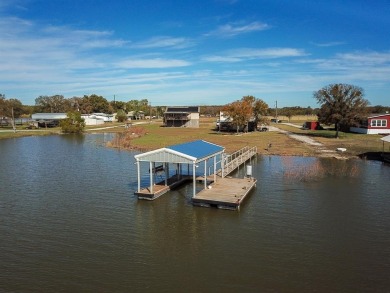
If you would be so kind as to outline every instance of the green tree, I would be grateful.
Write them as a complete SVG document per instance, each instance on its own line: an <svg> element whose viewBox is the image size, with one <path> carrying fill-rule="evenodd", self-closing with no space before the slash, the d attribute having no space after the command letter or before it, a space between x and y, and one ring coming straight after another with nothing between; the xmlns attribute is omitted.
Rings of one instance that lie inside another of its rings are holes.
<svg viewBox="0 0 390 293"><path fill-rule="evenodd" d="M366 110L369 103L364 97L364 93L362 88L353 85L345 84L331 84L313 93L313 96L321 106L318 113L318 122L326 124L335 124L336 134L337 139L339 136L339 130L341 126L346 129L354 125L367 114Z"/></svg>
<svg viewBox="0 0 390 293"><path fill-rule="evenodd" d="M70 100L64 98L64 96L60 95L54 95L52 96L39 96L39 97L35 99L35 104L38 112L60 113L68 112L71 108L71 104Z"/></svg>
<svg viewBox="0 0 390 293"><path fill-rule="evenodd" d="M119 112L117 111L122 110L126 111L126 103L122 101L112 101L111 100L110 105L112 108L114 112Z"/></svg>
<svg viewBox="0 0 390 293"><path fill-rule="evenodd" d="M24 108L22 103L17 99L10 99L7 101L8 115L9 116L11 116L13 110L13 114L15 118L19 118L24 112Z"/></svg>
<svg viewBox="0 0 390 293"><path fill-rule="evenodd" d="M156 115L158 118L163 117L165 109L165 108L161 106L157 106L156 109Z"/></svg>
<svg viewBox="0 0 390 293"><path fill-rule="evenodd" d="M120 122L125 122L127 120L127 116L124 110L121 109L117 111L117 113L116 117L119 123Z"/></svg>
<svg viewBox="0 0 390 293"><path fill-rule="evenodd" d="M0 94L0 119L5 116L6 116L7 108L7 103L5 97L5 95L4 94Z"/></svg>
<svg viewBox="0 0 390 293"><path fill-rule="evenodd" d="M25 113L25 109L22 103L17 99L6 99L5 96L0 94L0 117L10 117L14 116L14 118L18 118ZM13 110L13 115L12 113Z"/></svg>
<svg viewBox="0 0 390 293"><path fill-rule="evenodd" d="M85 125L84 119L82 118L81 117L81 112L72 111L67 113L67 118L60 121L60 126L62 130L63 133L82 133L84 129Z"/></svg>
<svg viewBox="0 0 390 293"><path fill-rule="evenodd" d="M113 110L109 103L104 97L96 95L96 94L89 95L91 96L84 95L83 98L78 101L80 109L81 112L85 114L98 113L107 113L111 114Z"/></svg>

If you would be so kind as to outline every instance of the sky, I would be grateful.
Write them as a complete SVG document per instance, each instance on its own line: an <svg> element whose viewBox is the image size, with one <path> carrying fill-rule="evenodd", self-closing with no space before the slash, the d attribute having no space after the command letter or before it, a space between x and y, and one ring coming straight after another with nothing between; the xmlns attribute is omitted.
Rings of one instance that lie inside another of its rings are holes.
<svg viewBox="0 0 390 293"><path fill-rule="evenodd" d="M319 106L312 93L332 83L347 83L363 88L367 100L373 105L390 106L390 0L384 0L210 0L30 0L0 0L0 93L5 95L7 99L16 98L26 105L34 105L38 96L62 95L66 98L95 94L103 96L109 101L123 101L148 99L152 106L165 106L224 105L250 95L263 100L271 107L285 107L298 106L315 108Z"/></svg>

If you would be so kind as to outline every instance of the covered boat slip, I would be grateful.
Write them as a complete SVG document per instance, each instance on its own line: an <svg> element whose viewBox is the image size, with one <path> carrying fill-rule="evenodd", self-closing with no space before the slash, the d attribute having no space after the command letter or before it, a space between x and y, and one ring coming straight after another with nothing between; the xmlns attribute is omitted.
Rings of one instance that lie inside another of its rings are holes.
<svg viewBox="0 0 390 293"><path fill-rule="evenodd" d="M257 149L246 147L229 156L225 156L223 147L201 140L191 142L182 144L156 150L135 156L137 166L138 186L136 194L139 199L145 199L152 200L158 197L176 187L187 182L193 182L193 190L192 201L194 205L223 208L228 209L239 209L240 204L252 188L256 186L256 180L250 176L246 178L225 178L233 169L238 167L257 154ZM148 162L149 168L147 171L149 175L148 186L141 188L141 162ZM197 181L203 182L203 188L197 193ZM160 179L156 184L156 178Z"/></svg>
<svg viewBox="0 0 390 293"><path fill-rule="evenodd" d="M135 156L137 166L138 186L136 194L140 199L154 199L180 184L189 181L193 181L193 197L196 193L196 180L202 175L205 189L209 180L217 182L217 165L222 170L224 148L220 146L201 140L195 141L176 145L156 150L141 154ZM145 188L141 188L141 162L149 162L149 186ZM156 176L160 176L160 181L156 183ZM172 166L175 166L175 171L170 170ZM212 178L207 177L212 174Z"/></svg>

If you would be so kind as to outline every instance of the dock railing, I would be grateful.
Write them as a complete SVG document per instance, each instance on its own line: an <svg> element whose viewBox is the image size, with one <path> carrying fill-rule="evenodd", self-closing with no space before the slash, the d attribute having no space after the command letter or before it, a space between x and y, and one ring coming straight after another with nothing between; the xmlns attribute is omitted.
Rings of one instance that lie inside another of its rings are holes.
<svg viewBox="0 0 390 293"><path fill-rule="evenodd" d="M256 146L252 147L247 146L229 155L224 156L223 159L223 163L222 165L224 169L223 172L220 168L217 173L219 176L224 177L228 175L248 160L257 154L257 148Z"/></svg>

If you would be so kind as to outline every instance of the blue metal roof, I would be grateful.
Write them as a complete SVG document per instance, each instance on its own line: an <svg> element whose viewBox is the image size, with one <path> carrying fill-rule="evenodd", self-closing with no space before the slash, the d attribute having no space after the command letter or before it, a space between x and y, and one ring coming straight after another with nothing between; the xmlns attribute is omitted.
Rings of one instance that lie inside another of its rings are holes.
<svg viewBox="0 0 390 293"><path fill-rule="evenodd" d="M203 161L215 156L224 152L224 147L219 146L202 140L197 140L191 142L180 144L174 145L169 147L158 149L148 152L140 154L134 156L137 161L161 162L176 163L187 163L189 164Z"/></svg>
<svg viewBox="0 0 390 293"><path fill-rule="evenodd" d="M197 158L197 161L207 158L214 155L215 154L220 153L224 151L224 147L219 146L215 144L207 142L203 140L197 140L195 141L189 142L181 144L179 144L167 147L167 149L170 149L187 155L193 157Z"/></svg>

